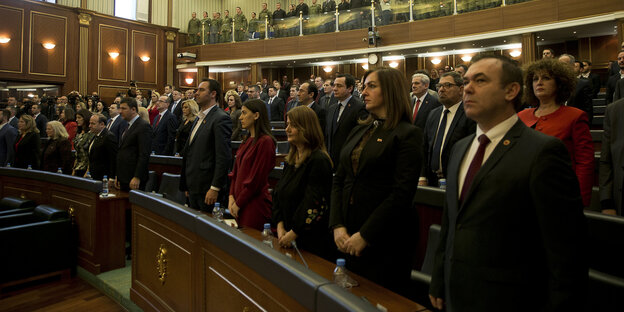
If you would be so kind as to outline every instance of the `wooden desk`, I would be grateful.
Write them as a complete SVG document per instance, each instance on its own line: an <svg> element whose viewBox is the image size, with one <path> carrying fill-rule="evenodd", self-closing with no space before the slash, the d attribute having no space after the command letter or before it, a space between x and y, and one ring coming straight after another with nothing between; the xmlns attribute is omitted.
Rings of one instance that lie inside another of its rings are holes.
<svg viewBox="0 0 624 312"><path fill-rule="evenodd" d="M217 222L205 214L176 204L165 199L141 192L133 191L129 194L133 215L133 260L131 298L140 307L146 311L340 311L378 311L374 306L360 298L364 296L373 304L380 303L391 311L427 311L424 307L354 274L360 285L349 292L330 282L335 265L311 254L302 252L311 269L306 268L299 263L294 251L268 248L258 240L260 233L254 230L237 230ZM283 255L285 251L293 254L294 260Z"/></svg>
<svg viewBox="0 0 624 312"><path fill-rule="evenodd" d="M38 204L47 204L58 209L64 209L68 211L76 223L78 231L78 264L91 273L97 274L125 266L125 211L129 208L128 193L117 191L112 192L115 196L104 198L99 197L102 182L72 176L33 170L29 170L13 168L0 168L0 197L13 196L34 200Z"/></svg>

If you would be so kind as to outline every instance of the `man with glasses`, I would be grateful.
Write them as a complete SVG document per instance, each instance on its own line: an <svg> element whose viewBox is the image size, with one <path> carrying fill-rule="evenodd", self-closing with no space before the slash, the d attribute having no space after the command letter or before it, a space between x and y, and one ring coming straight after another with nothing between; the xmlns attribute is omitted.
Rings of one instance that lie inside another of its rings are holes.
<svg viewBox="0 0 624 312"><path fill-rule="evenodd" d="M458 73L453 71L442 74L440 81L436 86L438 90L439 100L442 105L432 110L428 117L424 128L425 156L425 160L419 183L419 185L439 186L439 179L446 179L447 175L447 166L453 145L461 139L475 132L476 126L475 122L465 116L462 100L463 94L463 77Z"/></svg>

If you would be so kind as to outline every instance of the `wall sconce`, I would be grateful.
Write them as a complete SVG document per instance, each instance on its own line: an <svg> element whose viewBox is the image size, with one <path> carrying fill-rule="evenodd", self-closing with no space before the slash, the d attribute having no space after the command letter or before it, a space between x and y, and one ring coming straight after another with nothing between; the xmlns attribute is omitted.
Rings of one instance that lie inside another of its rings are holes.
<svg viewBox="0 0 624 312"><path fill-rule="evenodd" d="M11 38L5 37L0 37L0 42L1 44L5 44L9 42L10 42Z"/></svg>
<svg viewBox="0 0 624 312"><path fill-rule="evenodd" d="M42 43L42 46L46 49L50 50L55 48L55 44L50 42L45 42L47 43Z"/></svg>
<svg viewBox="0 0 624 312"><path fill-rule="evenodd" d="M333 70L332 67L328 66L324 66L326 67L323 67L323 71L327 73L333 72L331 71Z"/></svg>
<svg viewBox="0 0 624 312"><path fill-rule="evenodd" d="M435 58L430 61L435 65L437 65L441 63L441 60L439 58Z"/></svg>
<svg viewBox="0 0 624 312"><path fill-rule="evenodd" d="M370 64L366 63L362 65L362 67L364 70L368 70L369 69L369 65Z"/></svg>
<svg viewBox="0 0 624 312"><path fill-rule="evenodd" d="M470 62L472 58L473 57L469 55L465 55L461 57L461 60L465 62Z"/></svg>
<svg viewBox="0 0 624 312"><path fill-rule="evenodd" d="M510 53L511 56L515 58L516 57L520 56L521 55L521 51L519 50L512 50Z"/></svg>
<svg viewBox="0 0 624 312"><path fill-rule="evenodd" d="M399 64L398 63L393 61L394 62L389 63L389 66L392 68L397 68Z"/></svg>
<svg viewBox="0 0 624 312"><path fill-rule="evenodd" d="M119 55L119 53L117 52L110 52L108 53L111 58L116 59Z"/></svg>
<svg viewBox="0 0 624 312"><path fill-rule="evenodd" d="M193 78L186 78L185 81L187 85L193 85L191 84L195 81L194 80Z"/></svg>
<svg viewBox="0 0 624 312"><path fill-rule="evenodd" d="M139 58L144 62L148 62L150 59L150 57L146 55L142 56Z"/></svg>

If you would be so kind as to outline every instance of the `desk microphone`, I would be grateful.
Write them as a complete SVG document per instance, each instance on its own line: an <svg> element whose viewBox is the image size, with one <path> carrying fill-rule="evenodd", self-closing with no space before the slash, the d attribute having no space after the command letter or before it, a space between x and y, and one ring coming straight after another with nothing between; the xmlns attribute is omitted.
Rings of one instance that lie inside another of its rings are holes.
<svg viewBox="0 0 624 312"><path fill-rule="evenodd" d="M299 255L304 265L308 270L309 268L309 267L302 255L298 248L295 240L294 239L291 243L291 244L297 252Z"/></svg>

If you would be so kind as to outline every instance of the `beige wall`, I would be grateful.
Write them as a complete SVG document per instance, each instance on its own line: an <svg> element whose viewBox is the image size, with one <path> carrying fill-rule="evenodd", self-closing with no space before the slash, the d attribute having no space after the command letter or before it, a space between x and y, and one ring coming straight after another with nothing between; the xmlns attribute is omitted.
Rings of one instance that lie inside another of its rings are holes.
<svg viewBox="0 0 624 312"><path fill-rule="evenodd" d="M80 7L81 0L57 0L57 4L63 5L71 7Z"/></svg>
<svg viewBox="0 0 624 312"><path fill-rule="evenodd" d="M114 4L115 4L114 0L88 0L87 3L87 9L95 11L104 14L110 15L114 15Z"/></svg>

